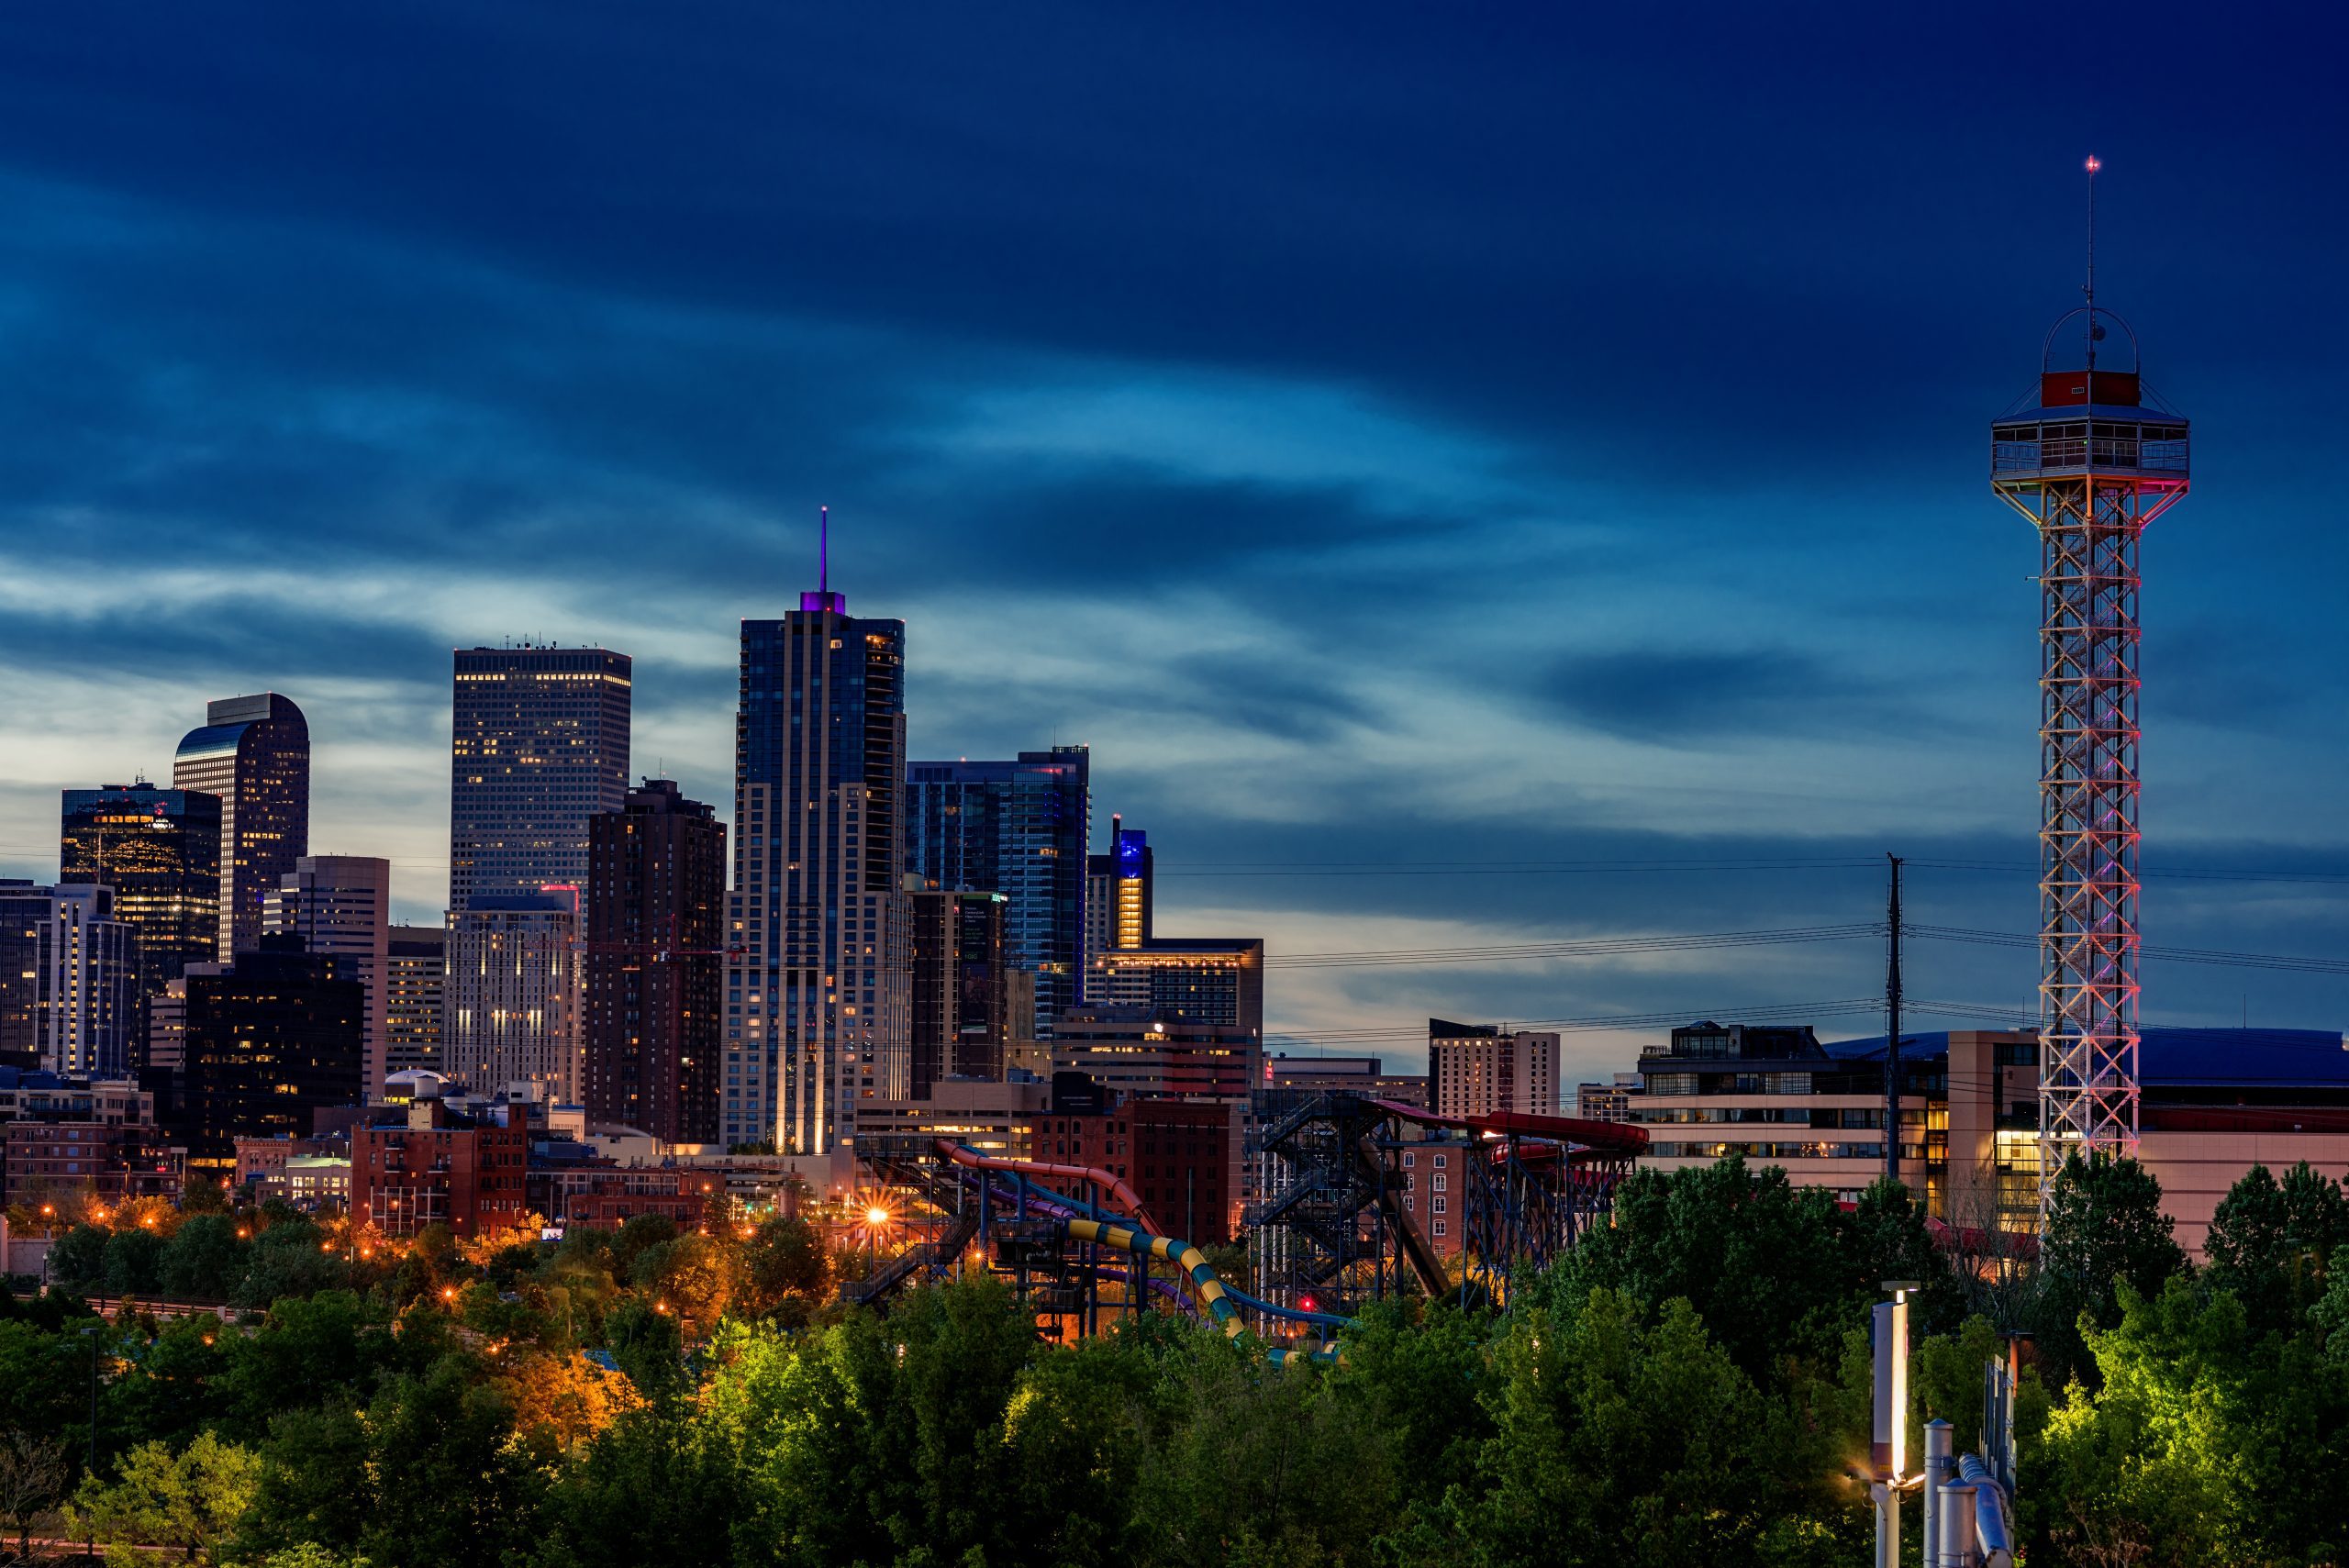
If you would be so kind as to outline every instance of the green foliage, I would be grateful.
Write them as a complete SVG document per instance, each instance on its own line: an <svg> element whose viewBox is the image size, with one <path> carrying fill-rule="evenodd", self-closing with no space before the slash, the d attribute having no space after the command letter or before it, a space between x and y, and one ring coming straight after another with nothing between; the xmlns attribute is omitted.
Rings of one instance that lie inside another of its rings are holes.
<svg viewBox="0 0 2349 1568"><path fill-rule="evenodd" d="M2039 1356L2054 1382L2097 1374L2081 1337L2079 1324L2084 1315L2098 1329L2114 1328L2121 1321L2121 1285L2124 1284L2141 1297L2159 1296L2167 1281L2186 1270L2186 1258L2173 1239L2171 1219L2162 1211L2160 1184L2133 1159L2073 1154L2058 1173L2047 1214L2041 1252L2041 1301L2035 1327Z"/></svg>
<svg viewBox="0 0 2349 1568"><path fill-rule="evenodd" d="M101 1227L84 1224L74 1227L54 1241L47 1257L50 1277L58 1288L81 1293L95 1293L104 1288L106 1250L113 1233Z"/></svg>
<svg viewBox="0 0 2349 1568"><path fill-rule="evenodd" d="M69 1535L91 1536L110 1547L157 1546L177 1548L192 1560L210 1561L213 1545L224 1539L254 1500L259 1462L252 1451L204 1433L177 1454L160 1442L141 1443L122 1455L115 1480L88 1476L76 1494L65 1526Z"/></svg>
<svg viewBox="0 0 2349 1568"><path fill-rule="evenodd" d="M784 1315L794 1322L805 1322L830 1287L829 1272L821 1240L814 1228L799 1218L777 1216L760 1223L744 1249L738 1307L751 1317Z"/></svg>
<svg viewBox="0 0 2349 1568"><path fill-rule="evenodd" d="M228 1298L246 1272L248 1247L237 1235L237 1220L225 1213L200 1213L185 1218L166 1244L161 1266L161 1282L163 1294L173 1300L222 1301Z"/></svg>
<svg viewBox="0 0 2349 1568"><path fill-rule="evenodd" d="M2050 1418L2041 1470L2024 1488L2025 1501L2056 1549L2076 1559L2165 1563L2318 1562L2343 1538L2338 1493L2323 1481L2349 1461L2349 1369L2330 1362L2306 1338L2251 1337L2240 1301L2175 1277L2152 1299L2121 1285L2120 1325L2087 1336L2102 1386L2092 1394L2079 1386Z"/></svg>
<svg viewBox="0 0 2349 1568"><path fill-rule="evenodd" d="M1753 1171L1737 1157L1670 1173L1640 1171L1617 1193L1614 1224L1597 1232L1555 1268L1538 1294L1561 1317L1572 1317L1593 1288L1618 1291L1653 1309L1673 1299L1687 1300L1742 1371L1765 1383L1781 1381L1796 1364L1832 1365L1845 1330L1888 1278L1915 1279L1925 1287L1916 1310L1920 1329L1955 1321L1958 1295L1925 1231L1923 1212L1896 1183L1871 1185L1854 1213L1843 1213L1831 1192L1794 1187L1779 1167Z"/></svg>
<svg viewBox="0 0 2349 1568"><path fill-rule="evenodd" d="M348 1267L340 1256L326 1250L324 1232L306 1216L289 1209L251 1241L246 1274L232 1292L231 1301L239 1307L264 1308L279 1299L342 1288L348 1281Z"/></svg>
<svg viewBox="0 0 2349 1568"><path fill-rule="evenodd" d="M605 1319L604 1333L611 1356L640 1393L651 1400L669 1397L683 1390L682 1335L674 1317L658 1309L657 1306L633 1296L621 1302Z"/></svg>
<svg viewBox="0 0 2349 1568"><path fill-rule="evenodd" d="M2264 1166L2254 1164L2234 1185L2216 1209L2205 1248L2211 1284L2231 1291L2243 1302L2253 1332L2290 1332L2325 1293L2336 1253L2349 1244L2349 1203L2339 1184L2302 1162L2288 1171L2279 1184Z"/></svg>
<svg viewBox="0 0 2349 1568"><path fill-rule="evenodd" d="M104 1256L104 1288L107 1294L117 1296L153 1296L161 1284L165 1241L150 1230L136 1227L115 1231L107 1241Z"/></svg>

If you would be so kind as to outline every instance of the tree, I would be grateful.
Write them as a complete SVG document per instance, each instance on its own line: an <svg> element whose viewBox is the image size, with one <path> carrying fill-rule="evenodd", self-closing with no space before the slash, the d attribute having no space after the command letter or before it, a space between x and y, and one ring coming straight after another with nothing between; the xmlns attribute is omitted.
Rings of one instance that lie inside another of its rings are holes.
<svg viewBox="0 0 2349 1568"><path fill-rule="evenodd" d="M135 1446L121 1457L114 1482L88 1476L76 1494L68 1528L72 1534L89 1534L109 1545L150 1545L180 1548L186 1559L210 1561L213 1545L224 1539L254 1499L259 1473L258 1459L250 1451L222 1441L208 1432L200 1435L179 1455L155 1441Z"/></svg>
<svg viewBox="0 0 2349 1568"><path fill-rule="evenodd" d="M477 1564L488 1568L528 1551L542 1474L518 1445L511 1444L510 1408L501 1389L483 1379L471 1357L447 1355L422 1376L401 1376L387 1384L368 1405L365 1517L357 1545L366 1556L387 1568Z"/></svg>
<svg viewBox="0 0 2349 1568"><path fill-rule="evenodd" d="M776 1216L761 1222L742 1250L741 1307L754 1316L768 1316L793 1308L789 1315L796 1321L805 1321L813 1305L829 1294L829 1274L822 1243L814 1228L799 1218Z"/></svg>
<svg viewBox="0 0 2349 1568"><path fill-rule="evenodd" d="M2185 1255L2174 1240L2172 1221L2163 1210L2160 1184L2135 1159L2098 1153L2069 1156L2054 1184L2042 1238L2042 1303L2036 1328L2038 1354L2059 1385L2076 1373L2094 1376L2095 1366L2086 1354L2078 1325L2083 1314L2100 1330L2119 1326L2121 1313L2120 1287L2123 1283L2141 1298L2157 1297L2169 1279L2187 1269Z"/></svg>
<svg viewBox="0 0 2349 1568"><path fill-rule="evenodd" d="M106 1253L112 1233L104 1228L90 1224L78 1224L53 1243L47 1256L50 1280L61 1288L79 1293L94 1292L103 1287L106 1273Z"/></svg>
<svg viewBox="0 0 2349 1568"><path fill-rule="evenodd" d="M247 1273L232 1294L236 1306L262 1308L285 1296L306 1296L344 1285L348 1270L320 1228L295 1210L289 1217L280 1217L252 1240Z"/></svg>
<svg viewBox="0 0 2349 1568"><path fill-rule="evenodd" d="M683 1390L683 1340L674 1317L632 1295L619 1303L606 1318L604 1328L607 1343L616 1362L645 1397L657 1400L672 1397Z"/></svg>
<svg viewBox="0 0 2349 1568"><path fill-rule="evenodd" d="M108 1240L104 1259L105 1287L108 1294L118 1296L150 1296L160 1287L165 1241L152 1230L140 1226L116 1230Z"/></svg>
<svg viewBox="0 0 2349 1568"><path fill-rule="evenodd" d="M1925 1285L1923 1325L1954 1320L1956 1296L1923 1230L1923 1215L1895 1183L1873 1185L1853 1215L1845 1215L1825 1189L1794 1187L1779 1167L1753 1171L1735 1157L1668 1173L1639 1171L1617 1191L1611 1224L1592 1233L1553 1269L1535 1296L1561 1318L1573 1317L1590 1290L1600 1287L1627 1294L1652 1310L1675 1298L1686 1299L1740 1368L1760 1382L1780 1383L1796 1363L1832 1366L1850 1322L1887 1278L1915 1278Z"/></svg>
<svg viewBox="0 0 2349 1568"><path fill-rule="evenodd" d="M2279 1185L2264 1165L2254 1165L2235 1184L2215 1211L2205 1249L2212 1284L2232 1291L2242 1300L2254 1332L2293 1332L2323 1293L2335 1252L2349 1243L2349 1202L2338 1184L2302 1162L2289 1170Z"/></svg>
<svg viewBox="0 0 2349 1568"><path fill-rule="evenodd" d="M582 1568L633 1568L651 1562L722 1563L732 1560L732 1524L740 1499L740 1481L730 1452L707 1428L685 1418L682 1410L640 1407L629 1410L599 1434L560 1473L548 1496L541 1562Z"/></svg>
<svg viewBox="0 0 2349 1568"><path fill-rule="evenodd" d="M12 1528L17 1532L19 1559L29 1559L31 1530L51 1518L75 1472L62 1440L39 1438L19 1429L0 1436L0 1528Z"/></svg>
<svg viewBox="0 0 2349 1568"><path fill-rule="evenodd" d="M225 1301L245 1272L248 1247L239 1237L237 1220L227 1213L201 1213L185 1219L166 1244L161 1264L161 1287L176 1300Z"/></svg>

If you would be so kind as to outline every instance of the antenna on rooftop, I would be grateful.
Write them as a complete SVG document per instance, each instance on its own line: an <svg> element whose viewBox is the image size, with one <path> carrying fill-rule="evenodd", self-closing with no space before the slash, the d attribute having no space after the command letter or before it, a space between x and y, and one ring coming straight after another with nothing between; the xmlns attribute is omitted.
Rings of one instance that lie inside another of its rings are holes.
<svg viewBox="0 0 2349 1568"><path fill-rule="evenodd" d="M2095 285L2095 178L2101 166L2100 161L2091 153L2086 160L2087 188L2087 195L2086 274L2084 285L2085 303L2087 308L2087 368L2092 372L2095 366L2097 343L2103 334L2096 317L2094 291Z"/></svg>

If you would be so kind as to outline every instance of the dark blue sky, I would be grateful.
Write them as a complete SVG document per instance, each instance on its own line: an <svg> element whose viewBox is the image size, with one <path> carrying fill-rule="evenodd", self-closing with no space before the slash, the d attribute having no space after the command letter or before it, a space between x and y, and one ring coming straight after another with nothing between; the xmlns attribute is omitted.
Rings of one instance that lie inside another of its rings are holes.
<svg viewBox="0 0 2349 1568"><path fill-rule="evenodd" d="M2146 542L2146 865L2330 873L2332 881L2153 877L2144 913L2155 943L2336 956L2349 933L2342 528L2327 475L2344 454L2341 25L2325 11L1723 6L1588 16L1519 7L657 7L507 4L57 9L21 19L0 60L0 868L53 874L56 789L167 768L206 696L274 686L305 705L318 748L317 849L393 855L402 911L429 917L444 890L448 649L516 635L606 641L638 657L639 764L726 801L735 620L783 608L809 576L814 506L835 507L837 578L858 611L908 620L915 755L973 755L1079 739L1095 746L1099 807L1149 827L1168 872L1314 861L1348 875L1170 875L1166 928L1263 931L1277 954L1865 919L1881 900L1873 869L1363 876L1359 862L1917 857L2028 867L2036 817L2034 542L1985 488L1987 421L2030 383L2045 325L2077 299L2082 155L2102 156L2101 292L2143 335L2150 378L2197 421L2196 492ZM1275 1025L1329 1037L1450 1017L1561 1018L1854 998L1881 984L1868 943L1592 963L1276 971ZM2149 963L2148 1020L2339 1026L2343 978ZM1919 918L2026 931L2036 918L2029 871L1918 871ZM2030 953L1920 944L1909 984L1924 998L2021 1004ZM1637 1044L1578 1035L1569 1065L1605 1067Z"/></svg>

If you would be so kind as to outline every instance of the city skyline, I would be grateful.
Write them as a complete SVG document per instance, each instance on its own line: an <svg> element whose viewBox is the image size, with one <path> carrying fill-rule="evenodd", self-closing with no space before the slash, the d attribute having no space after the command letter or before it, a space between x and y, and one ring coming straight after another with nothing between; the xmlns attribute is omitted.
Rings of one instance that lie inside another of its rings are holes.
<svg viewBox="0 0 2349 1568"><path fill-rule="evenodd" d="M2214 75L2207 95L2147 126L2114 83L2151 43L2116 39L2113 73L2052 115L2017 116L2024 72L1983 94L1978 41L1936 63L1919 19L1819 46L1721 14L1700 49L1644 48L1621 33L1359 39L1358 85L1248 98L1227 139L1181 86L1206 57L1296 62L1304 45L1271 22L1215 18L1181 60L1141 61L1119 21L1091 19L1074 44L1117 59L1133 110L1052 93L971 153L969 202L933 172L895 186L889 106L917 80L949 128L981 128L1005 95L957 79L1018 86L1027 67L947 25L893 53L855 29L737 38L738 53L899 68L885 99L840 69L799 100L743 86L692 116L657 99L601 129L583 117L640 39L572 22L540 101L549 145L458 146L491 106L452 81L449 138L390 149L379 189L346 197L258 131L295 106L348 138L367 111L305 96L302 63L352 34L301 23L240 99L166 79L174 19L105 58L175 116L166 149L131 100L94 93L72 139L0 107L0 165L28 220L1 272L43 326L17 330L30 405L1 549L15 628L0 657L22 698L0 726L0 874L53 879L56 790L168 775L171 744L207 696L280 690L310 716L314 851L391 858L396 920L437 921L446 876L449 650L530 635L628 651L640 675L630 778L662 773L727 817L738 624L782 615L811 577L814 506L835 506L834 574L866 613L907 621L909 753L996 758L1052 740L1091 745L1096 810L1149 827L1162 931L1264 933L1271 1044L1365 1041L1403 1062L1426 1016L1526 1020L1865 996L1881 968L1867 942L1594 963L1279 969L1281 956L1870 919L1885 849L1910 855L1913 919L2027 933L2033 928L2035 548L1984 491L1986 428L2037 369L2038 334L2077 297L2077 160L2105 158L2103 297L2139 328L2155 383L2197 415L2199 500L2145 540L2147 942L2310 956L2340 951L2349 851L2324 808L2343 752L2331 636L2343 544L2283 494L2329 447L2311 376L2339 355L2341 325L2275 284L2338 256L2299 61ZM2339 977L2151 962L2146 1021L2338 1026ZM1914 996L2025 1006L2029 952L1919 943L1909 953ZM61 20L7 71L28 103L99 70L98 36ZM202 551L100 561L72 517L140 528L187 520ZM1563 1037L1568 1080L1621 1063L1650 1029ZM174 188L191 161L235 156L248 175L234 197ZM1536 864L1670 861L1779 868L1534 873ZM528 10L442 32L540 40L556 24ZM1317 116L1387 155L1322 167ZM660 218L627 241L600 222L624 195ZM1129 198L1059 134L1078 113ZM2201 44L2222 61L2266 41L2206 20ZM1033 183L1100 234L1037 217ZM377 41L417 70L430 28ZM2297 875L2244 883L2170 873L2232 867ZM498 211L506 188L540 193L531 219ZM1770 115L1766 155L1728 131Z"/></svg>

